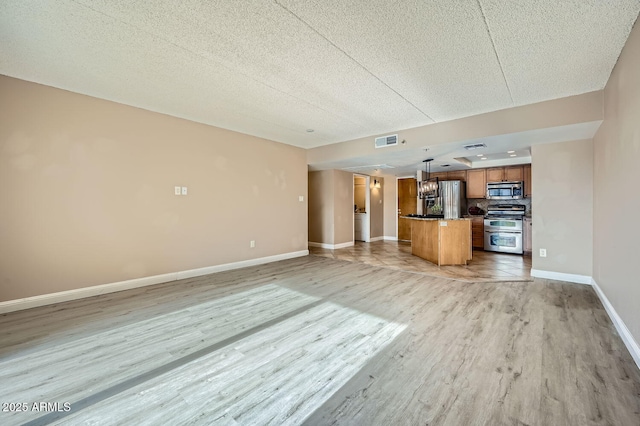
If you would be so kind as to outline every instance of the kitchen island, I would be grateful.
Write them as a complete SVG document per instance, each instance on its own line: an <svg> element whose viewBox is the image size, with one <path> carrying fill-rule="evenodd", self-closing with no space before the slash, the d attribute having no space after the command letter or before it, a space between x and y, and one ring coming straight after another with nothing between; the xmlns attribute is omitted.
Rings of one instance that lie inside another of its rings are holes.
<svg viewBox="0 0 640 426"><path fill-rule="evenodd" d="M472 257L471 234L471 221L467 219L446 219L420 218L403 216L411 221L411 240L412 254L440 266L449 265L466 265Z"/></svg>

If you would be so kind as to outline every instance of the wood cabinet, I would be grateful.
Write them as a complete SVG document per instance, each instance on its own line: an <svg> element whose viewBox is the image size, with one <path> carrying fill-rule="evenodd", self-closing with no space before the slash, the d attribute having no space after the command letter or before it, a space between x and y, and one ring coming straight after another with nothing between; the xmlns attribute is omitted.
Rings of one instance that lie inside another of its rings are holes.
<svg viewBox="0 0 640 426"><path fill-rule="evenodd" d="M437 178L440 180L448 180L447 173L448 172L439 172L435 173L430 173L429 175L430 179L438 177Z"/></svg>
<svg viewBox="0 0 640 426"><path fill-rule="evenodd" d="M467 176L466 185L466 198L486 198L486 169L473 169L466 172Z"/></svg>
<svg viewBox="0 0 640 426"><path fill-rule="evenodd" d="M504 168L502 167L498 167L496 168L490 168L486 169L486 181L489 182L500 182L504 181Z"/></svg>
<svg viewBox="0 0 640 426"><path fill-rule="evenodd" d="M399 217L410 214L415 214L417 211L417 186L416 179L410 178L398 179L398 240L410 241L411 237L411 220Z"/></svg>
<svg viewBox="0 0 640 426"><path fill-rule="evenodd" d="M524 218L523 225L524 229L523 230L523 250L527 255L532 253L532 218Z"/></svg>
<svg viewBox="0 0 640 426"><path fill-rule="evenodd" d="M471 222L472 238L472 247L475 249L484 249L484 217L480 216L475 217L470 217Z"/></svg>
<svg viewBox="0 0 640 426"><path fill-rule="evenodd" d="M486 181L489 182L516 181L523 181L524 177L524 170L523 166L509 166L507 167L498 167L490 168L486 169Z"/></svg>
<svg viewBox="0 0 640 426"><path fill-rule="evenodd" d="M524 196L528 198L531 197L532 193L531 176L531 164L528 164L523 166L524 174Z"/></svg>
<svg viewBox="0 0 640 426"><path fill-rule="evenodd" d="M467 171L466 170L461 170L457 171L447 171L446 176L447 180L456 180L465 181L466 183L466 179Z"/></svg>
<svg viewBox="0 0 640 426"><path fill-rule="evenodd" d="M516 181L524 181L525 191L525 197L531 197L531 164L524 165L486 168L446 172L446 179L451 180L462 180L466 182L466 198L486 198L486 183L491 182ZM436 176L444 180L443 172L431 174L432 178Z"/></svg>
<svg viewBox="0 0 640 426"><path fill-rule="evenodd" d="M470 221L466 219L446 220L431 220L409 219L413 222L412 226L411 243L412 254L422 258L439 266L446 265L466 265L471 258L472 253L471 248L471 230Z"/></svg>
<svg viewBox="0 0 640 426"><path fill-rule="evenodd" d="M521 165L519 166L513 166L505 167L505 181L523 181L524 177L523 166Z"/></svg>

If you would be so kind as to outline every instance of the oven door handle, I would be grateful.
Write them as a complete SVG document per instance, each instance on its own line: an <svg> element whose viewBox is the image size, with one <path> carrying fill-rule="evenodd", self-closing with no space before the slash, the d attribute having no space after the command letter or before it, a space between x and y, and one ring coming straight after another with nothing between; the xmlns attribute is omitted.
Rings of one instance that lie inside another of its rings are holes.
<svg viewBox="0 0 640 426"><path fill-rule="evenodd" d="M502 231L496 230L494 231L486 230L485 233L501 233L516 234L520 234L523 232L519 231Z"/></svg>

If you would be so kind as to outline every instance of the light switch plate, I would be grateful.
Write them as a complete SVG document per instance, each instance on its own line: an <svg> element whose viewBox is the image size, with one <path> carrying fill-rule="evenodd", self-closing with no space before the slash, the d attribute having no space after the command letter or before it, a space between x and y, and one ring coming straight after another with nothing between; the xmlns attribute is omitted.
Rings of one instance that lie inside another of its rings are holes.
<svg viewBox="0 0 640 426"><path fill-rule="evenodd" d="M303 202L304 200L304 196L300 195L299 198L299 202Z"/></svg>
<svg viewBox="0 0 640 426"><path fill-rule="evenodd" d="M181 190L181 195L187 195L187 187L182 187Z"/></svg>
<svg viewBox="0 0 640 426"><path fill-rule="evenodd" d="M175 195L181 195L181 187L179 186L175 186L174 191Z"/></svg>

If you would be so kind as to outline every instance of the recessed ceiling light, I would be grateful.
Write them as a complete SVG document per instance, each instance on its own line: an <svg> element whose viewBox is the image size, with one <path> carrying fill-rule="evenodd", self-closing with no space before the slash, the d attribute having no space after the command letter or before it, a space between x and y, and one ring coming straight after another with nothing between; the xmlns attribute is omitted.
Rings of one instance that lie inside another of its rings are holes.
<svg viewBox="0 0 640 426"><path fill-rule="evenodd" d="M486 157L482 157L481 160L487 160L487 158Z"/></svg>
<svg viewBox="0 0 640 426"><path fill-rule="evenodd" d="M517 155L515 154L511 154L510 157L514 157Z"/></svg>
<svg viewBox="0 0 640 426"><path fill-rule="evenodd" d="M510 154L511 154L515 152L516 151L511 150L511 151L506 152Z"/></svg>
<svg viewBox="0 0 640 426"><path fill-rule="evenodd" d="M315 132L314 131L314 129L307 129L306 132L311 133Z"/></svg>
<svg viewBox="0 0 640 426"><path fill-rule="evenodd" d="M484 155L482 154L477 154L478 157L482 157Z"/></svg>

